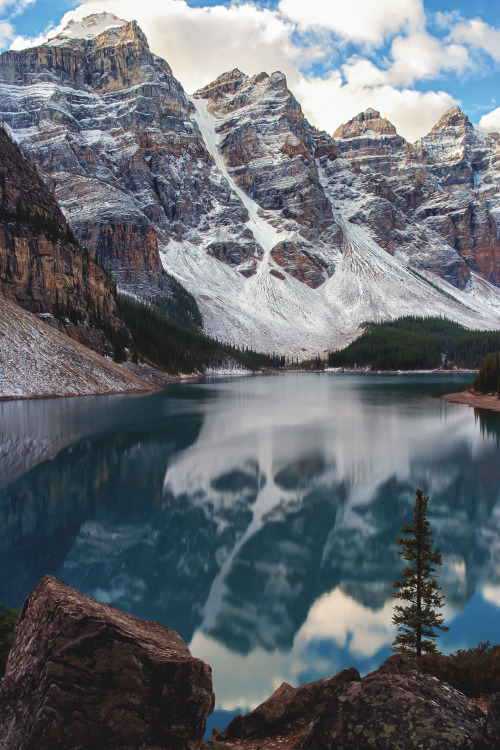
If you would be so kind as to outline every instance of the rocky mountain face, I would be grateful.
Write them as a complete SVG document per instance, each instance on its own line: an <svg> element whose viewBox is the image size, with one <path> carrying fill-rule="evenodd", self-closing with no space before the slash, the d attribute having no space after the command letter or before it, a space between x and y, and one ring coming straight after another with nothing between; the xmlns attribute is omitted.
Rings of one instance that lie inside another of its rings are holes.
<svg viewBox="0 0 500 750"><path fill-rule="evenodd" d="M499 137L495 134L484 135L476 131L463 113L456 107L445 114L428 135L412 146L398 135L394 127L374 110L368 110L338 129L333 137L339 156L334 164L321 160L328 182L330 195L347 214L349 220L369 227L378 244L392 254L401 251L416 269L426 269L441 276L460 289L467 289L471 279L471 272L477 272L497 286L499 281L500 245L497 214L498 175L497 168Z"/></svg>
<svg viewBox="0 0 500 750"><path fill-rule="evenodd" d="M370 109L339 128L333 137L310 126L280 72L249 77L234 69L188 98L167 63L150 52L146 38L135 22L127 22L108 14L98 14L68 26L59 36L34 49L0 54L0 116L55 193L77 237L107 264L120 284L144 296L169 295L169 282L160 273L162 267L179 280L197 299L207 331L223 339L258 348L302 355L343 345L357 336L360 322L406 314L439 314L479 329L500 326L500 243L497 216L499 136L479 134L457 108L445 114L428 136L412 146L399 136L392 124Z"/></svg>
<svg viewBox="0 0 500 750"><path fill-rule="evenodd" d="M3 119L14 131L29 159L38 166L53 189L78 238L101 257L121 284L141 287L143 292L157 288L161 266L157 245L173 238L180 239L189 228L198 226L201 216L209 213L214 205L209 156L197 129L191 121L192 106L166 63L151 53L145 37L135 22L127 23L112 16L93 16L79 33L72 24L67 33L33 51L7 52L0 59L2 87ZM223 187L215 193L222 204L227 204L231 223L246 219L246 212L232 198L228 189Z"/></svg>
<svg viewBox="0 0 500 750"><path fill-rule="evenodd" d="M258 204L272 227L285 230L288 236L271 247L270 258L278 266L270 268L276 272L281 268L295 278L313 288L320 286L333 272L332 255L341 245L342 233L333 220L332 209L321 184L316 163L312 155L315 147L313 132L306 120L297 101L287 88L285 75L276 72L270 76L265 73L249 78L237 69L220 77L213 83L196 93L196 97L207 101L209 113L217 118L216 130L220 138L219 149L229 174L239 188Z"/></svg>
<svg viewBox="0 0 500 750"><path fill-rule="evenodd" d="M46 315L50 323L57 324L51 313L69 317L68 330L73 337L98 350L105 345L103 332L88 325L89 318L99 318L101 322L116 323L114 293L114 284L108 273L78 244L52 193L47 188L34 168L25 158L4 130L0 129L0 289L4 297L18 304L30 312ZM80 325L85 319L87 325Z"/></svg>

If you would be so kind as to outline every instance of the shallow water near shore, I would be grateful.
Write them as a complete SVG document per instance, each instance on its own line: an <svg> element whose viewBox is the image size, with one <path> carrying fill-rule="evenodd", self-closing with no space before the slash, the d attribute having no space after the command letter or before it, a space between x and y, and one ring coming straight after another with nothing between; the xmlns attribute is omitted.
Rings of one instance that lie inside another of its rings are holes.
<svg viewBox="0 0 500 750"><path fill-rule="evenodd" d="M500 415L444 402L437 396L469 386L471 375L403 375L293 374L171 384L161 394L0 403L0 603L17 607L45 573L51 573L89 595L145 619L153 619L176 629L195 655L212 664L217 704L213 722L222 727L234 713L249 710L270 695L282 681L298 684L330 675L350 665L366 674L388 657L393 636L391 584L402 568L394 544L402 524L411 521L415 489L420 486L430 497L428 519L445 561L438 577L446 595L445 618L451 630L440 638L439 648L448 651L497 640L500 624Z"/></svg>

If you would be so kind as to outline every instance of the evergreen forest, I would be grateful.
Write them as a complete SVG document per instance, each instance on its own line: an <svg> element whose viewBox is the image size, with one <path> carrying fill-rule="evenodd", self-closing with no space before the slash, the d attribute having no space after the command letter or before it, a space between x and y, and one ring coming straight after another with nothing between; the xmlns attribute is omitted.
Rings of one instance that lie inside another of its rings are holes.
<svg viewBox="0 0 500 750"><path fill-rule="evenodd" d="M500 355L497 350L496 354L489 353L482 361L474 382L474 390L483 393L493 393L500 397Z"/></svg>
<svg viewBox="0 0 500 750"><path fill-rule="evenodd" d="M125 331L122 341L114 341L116 356L118 348L118 360L125 346L131 348L133 360L137 361L139 357L169 374L203 372L208 368L218 368L226 366L233 361L250 370L256 370L262 367L276 367L284 365L284 357L256 352L249 348L241 349L235 346L220 342L202 333L196 328L166 315L163 311L125 295L119 294L117 300L117 312L132 335L131 341Z"/></svg>
<svg viewBox="0 0 500 750"><path fill-rule="evenodd" d="M390 322L361 324L364 331L361 337L342 350L330 352L327 361L329 367L369 367L373 370L392 370L447 369L455 367L476 370L487 353L500 353L500 331L472 331L454 322L438 317L427 317L405 316Z"/></svg>

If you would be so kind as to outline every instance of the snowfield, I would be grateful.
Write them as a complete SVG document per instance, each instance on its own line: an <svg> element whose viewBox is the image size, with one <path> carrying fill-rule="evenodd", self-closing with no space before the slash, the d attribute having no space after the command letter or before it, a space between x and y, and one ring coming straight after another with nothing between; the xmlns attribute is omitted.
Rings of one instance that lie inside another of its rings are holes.
<svg viewBox="0 0 500 750"><path fill-rule="evenodd" d="M55 330L35 316L12 303L0 297L0 398L4 399L142 392L156 390L155 386L126 371L119 366Z"/></svg>

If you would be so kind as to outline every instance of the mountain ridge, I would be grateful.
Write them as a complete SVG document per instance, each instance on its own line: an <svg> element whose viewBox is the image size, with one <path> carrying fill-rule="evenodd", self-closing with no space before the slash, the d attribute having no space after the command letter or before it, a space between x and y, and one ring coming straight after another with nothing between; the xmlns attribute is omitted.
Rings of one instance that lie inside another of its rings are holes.
<svg viewBox="0 0 500 750"><path fill-rule="evenodd" d="M162 266L196 296L207 332L229 342L290 354L312 354L345 345L359 334L359 323L409 314L441 314L470 327L500 327L500 245L496 199L500 191L499 138L475 131L460 110L449 110L425 138L412 145L402 139L392 124L371 107L329 135L309 125L282 72L249 76L234 68L188 98L166 62L152 54L138 24L96 15L71 31L87 37L60 35L30 53L34 65L26 51L0 54L0 115L56 194L75 234L110 267L119 285L145 298L157 291ZM63 61L68 86L55 83Z"/></svg>

